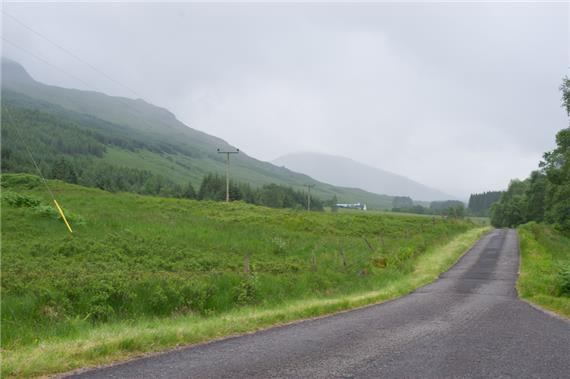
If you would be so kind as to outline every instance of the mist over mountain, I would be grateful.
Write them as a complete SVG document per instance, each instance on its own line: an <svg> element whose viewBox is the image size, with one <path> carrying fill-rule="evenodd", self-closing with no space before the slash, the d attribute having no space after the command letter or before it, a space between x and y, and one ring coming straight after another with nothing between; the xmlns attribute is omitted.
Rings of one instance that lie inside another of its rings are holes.
<svg viewBox="0 0 570 379"><path fill-rule="evenodd" d="M225 174L225 159L215 150L232 148L231 144L219 138L192 128L179 121L172 112L139 99L111 96L102 93L47 85L36 80L17 62L2 58L2 107L9 110L11 117L3 120L2 141L2 171L7 172L36 172L25 152L25 148L13 129L21 128L43 172L50 174L62 160L73 167L73 171L82 171L81 176L98 175L92 182L104 182L115 168L115 177L125 169L144 171L181 185L189 182L197 188L204 177L210 174ZM258 187L272 183L291 187L302 192L308 184L314 185L313 195L325 201L335 196L341 202L366 202L371 209L391 209L392 197L362 190L351 184L345 188L318 181L306 175L256 159L241 151L232 158L232 180Z"/></svg>
<svg viewBox="0 0 570 379"><path fill-rule="evenodd" d="M406 177L364 164L345 157L316 153L297 153L283 156L276 159L272 163L310 176L318 180L340 186L354 186L375 193L396 196L408 196L415 200L430 201L456 199L456 197L417 182Z"/></svg>

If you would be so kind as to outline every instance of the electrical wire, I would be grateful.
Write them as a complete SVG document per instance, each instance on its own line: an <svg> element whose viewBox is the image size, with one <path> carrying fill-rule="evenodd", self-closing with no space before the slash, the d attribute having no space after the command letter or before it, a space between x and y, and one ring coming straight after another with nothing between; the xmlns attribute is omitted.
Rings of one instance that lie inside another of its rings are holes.
<svg viewBox="0 0 570 379"><path fill-rule="evenodd" d="M86 86L92 89L94 88L90 84L78 77L62 69L51 63L44 58L26 49L12 41L8 39L2 35L0 38L14 47L24 52L55 69L67 75L80 82Z"/></svg>
<svg viewBox="0 0 570 379"><path fill-rule="evenodd" d="M84 64L90 68L94 71L103 76L110 81L122 87L127 90L133 94L137 97L142 98L135 90L116 79L107 74L68 49L56 42L52 40L42 33L32 28L14 16L8 13L4 9L1 12L24 28L31 32L40 37L51 44L75 59L80 62Z"/></svg>
<svg viewBox="0 0 570 379"><path fill-rule="evenodd" d="M23 145L29 156L42 181L51 197L55 202L55 197L44 176L27 143L23 137L19 129L19 125L14 117L12 116L8 107L4 106L2 109L9 119L11 124L13 124L18 138Z"/></svg>
<svg viewBox="0 0 570 379"><path fill-rule="evenodd" d="M3 36L0 36L3 40L7 42L16 48L24 52L46 64L53 68L70 77L80 82L90 89L96 92L102 92L92 86L92 85L78 77L59 67L50 62L46 59L40 56L17 44ZM143 116L139 118L140 122L152 128L155 126L146 120L145 115L139 110L132 106L132 105L128 100L132 101L132 100L120 97L114 98L125 106L125 109L130 110L132 115L139 116Z"/></svg>
<svg viewBox="0 0 570 379"><path fill-rule="evenodd" d="M24 146L27 152L43 183L51 197L54 204L69 232L74 233L65 215L63 210L58 202L55 197L45 177L44 176L27 143L20 132L19 124L14 120L16 120L11 114L8 107L3 107L5 113L8 117L13 125L17 135L21 142Z"/></svg>

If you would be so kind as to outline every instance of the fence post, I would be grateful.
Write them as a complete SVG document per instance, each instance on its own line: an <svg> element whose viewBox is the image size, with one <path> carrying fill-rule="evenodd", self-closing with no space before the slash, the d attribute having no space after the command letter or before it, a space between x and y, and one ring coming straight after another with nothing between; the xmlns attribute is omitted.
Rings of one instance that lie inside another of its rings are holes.
<svg viewBox="0 0 570 379"><path fill-rule="evenodd" d="M247 253L244 257L243 267L243 271L245 274L249 274L250 272L250 267L249 256Z"/></svg>
<svg viewBox="0 0 570 379"><path fill-rule="evenodd" d="M316 255L313 253L312 252L311 260L311 269L314 273L317 269Z"/></svg>
<svg viewBox="0 0 570 379"><path fill-rule="evenodd" d="M370 250L371 251L372 251L373 253L374 249L370 243L366 238L364 235L362 237Z"/></svg>

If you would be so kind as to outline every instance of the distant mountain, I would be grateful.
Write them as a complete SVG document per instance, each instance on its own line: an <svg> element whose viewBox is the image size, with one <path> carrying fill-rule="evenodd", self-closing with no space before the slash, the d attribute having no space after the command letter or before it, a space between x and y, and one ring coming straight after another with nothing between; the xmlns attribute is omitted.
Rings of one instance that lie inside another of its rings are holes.
<svg viewBox="0 0 570 379"><path fill-rule="evenodd" d="M351 159L339 156L314 153L297 153L283 156L273 161L274 164L308 175L318 180L340 186L354 186L374 193L398 196L408 196L415 200L430 201L455 199L455 197L402 176L357 162Z"/></svg>
<svg viewBox="0 0 570 379"><path fill-rule="evenodd" d="M189 127L181 122L169 111L140 100L105 95L97 92L63 88L44 84L33 79L19 63L2 58L2 108L8 110L17 123L13 125L10 117L2 117L2 171L7 172L27 171L35 173L18 136L12 128L19 127L24 131L26 138L33 148L40 165L45 172L53 171L55 164L63 158L88 170L99 162L123 169L144 170L160 176L179 184L191 183L197 188L203 177L210 173L224 174L224 158L216 152L217 147L224 149L232 147L226 141ZM271 183L286 185L302 191L306 184L314 184L314 195L323 200L336 196L341 202L366 202L370 208L382 209L391 208L392 197L368 192L355 188L345 188L320 182L308 176L258 160L242 152L232 157L232 179L248 183L255 187ZM105 175L104 170L100 170L92 175ZM93 179L104 181L105 177ZM66 167L57 167L64 172Z"/></svg>

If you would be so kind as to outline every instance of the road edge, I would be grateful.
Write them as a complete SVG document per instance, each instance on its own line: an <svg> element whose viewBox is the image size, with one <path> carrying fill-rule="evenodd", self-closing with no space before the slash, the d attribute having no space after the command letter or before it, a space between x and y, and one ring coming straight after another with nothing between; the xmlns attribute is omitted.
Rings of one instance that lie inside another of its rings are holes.
<svg viewBox="0 0 570 379"><path fill-rule="evenodd" d="M366 304L351 306L349 303L348 308L324 312L316 316L310 317L302 317L283 322L277 322L247 331L232 333L226 335L192 343L182 343L154 351L126 353L124 357L111 358L109 361L98 364L88 365L68 371L63 371L51 373L38 373L36 377L45 377L66 378L70 376L108 367L113 367L128 363L135 360L168 354L172 352L240 337L305 322L310 322L324 318L384 304L395 301L414 292L418 289L438 279L440 275L450 269L486 235L495 229L488 227L478 227L462 233L443 245L433 246L434 251L452 247L454 243L462 245L461 238L470 232L475 234L466 247L462 247L461 251L453 261L442 269L438 269L434 277L425 282L413 283L411 273L408 283L412 288L404 292L385 299L374 299L382 296L382 290L366 292L342 299L329 299L338 303L345 301L358 303L358 300ZM456 250L453 250L453 255L457 254ZM387 286L382 289L386 291Z"/></svg>
<svg viewBox="0 0 570 379"><path fill-rule="evenodd" d="M421 284L409 292L389 299L371 303L342 310L335 311L308 318L303 318L281 323L276 323L269 326L247 332L232 334L196 343L184 344L160 351L147 352L122 360L100 365L81 368L62 373L56 374L53 378L61 379L68 378L72 376L100 369L116 367L136 360L155 357L187 349L211 344L258 333L308 322L316 321L322 319L377 306L381 306L398 300L413 293L434 281L439 279L440 275L448 271L452 268L469 252L474 248L477 243L488 234L496 229L487 227L485 228L476 228L482 231L474 242L472 242L445 270L440 272L433 280L425 284Z"/></svg>
<svg viewBox="0 0 570 379"><path fill-rule="evenodd" d="M519 232L517 228L513 228L514 231L517 238L517 246L519 258L517 273L517 281L515 287L517 295L517 299L525 303L531 307L545 314L557 319L570 323L570 319L554 311L544 308L539 305L528 300L520 296L518 287L520 278L522 262L522 250L521 248Z"/></svg>

